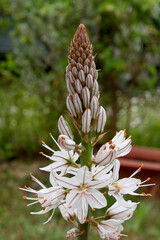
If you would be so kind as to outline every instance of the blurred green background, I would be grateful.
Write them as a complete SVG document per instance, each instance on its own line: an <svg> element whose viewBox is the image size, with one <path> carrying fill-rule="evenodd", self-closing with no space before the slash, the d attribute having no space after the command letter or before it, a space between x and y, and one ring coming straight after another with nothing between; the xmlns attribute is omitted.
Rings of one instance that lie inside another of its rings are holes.
<svg viewBox="0 0 160 240"><path fill-rule="evenodd" d="M65 100L67 93L64 77L69 45L79 23L85 24L96 55L96 67L101 70L99 74L99 81L101 93L101 103L106 109L108 117L106 128L113 130L109 133L112 137L116 130L126 128L128 133L132 136L134 144L139 145L160 148L160 22L160 0L87 0L83 1L69 0L29 0L25 1L19 0L1 0L0 5L0 136L0 184L1 188L0 209L0 240L7 239L13 240L18 239L26 240L31 239L64 239L65 231L61 230L68 227L59 217L59 213L56 213L56 218L46 226L41 225L45 216L29 216L29 211L21 199L21 195L16 188L32 181L28 177L30 170L47 183L48 176L43 173L39 173L38 168L50 163L38 157L38 152L42 150L41 143L42 139L52 146L48 133L51 132L57 138L58 134L57 123L59 116L66 111ZM160 239L160 218L156 215L160 210L159 199L148 199L139 207L133 218L125 224L125 228L130 240L155 240ZM95 235L91 235L90 239L98 239Z"/></svg>

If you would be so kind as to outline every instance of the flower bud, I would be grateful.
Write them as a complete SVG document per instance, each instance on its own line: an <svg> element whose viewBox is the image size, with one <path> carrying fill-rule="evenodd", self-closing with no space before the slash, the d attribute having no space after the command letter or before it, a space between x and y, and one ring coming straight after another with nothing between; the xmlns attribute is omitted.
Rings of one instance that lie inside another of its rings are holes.
<svg viewBox="0 0 160 240"><path fill-rule="evenodd" d="M83 65L79 63L78 62L77 67L78 71L83 70Z"/></svg>
<svg viewBox="0 0 160 240"><path fill-rule="evenodd" d="M79 56L78 61L80 64L83 64L84 60L80 57Z"/></svg>
<svg viewBox="0 0 160 240"><path fill-rule="evenodd" d="M80 80L78 79L76 79L75 84L75 88L78 93L81 94L82 90L82 86Z"/></svg>
<svg viewBox="0 0 160 240"><path fill-rule="evenodd" d="M61 115L58 121L58 128L60 133L67 136L72 139L73 139L73 135L69 126L67 122L66 120L65 122L65 120L62 115Z"/></svg>
<svg viewBox="0 0 160 240"><path fill-rule="evenodd" d="M103 132L107 117L106 118L106 113L105 109L101 106L100 106L98 119L95 126L95 131L98 133Z"/></svg>
<svg viewBox="0 0 160 240"><path fill-rule="evenodd" d="M98 98L95 96L92 97L90 108L91 106L91 115L93 119L97 118L99 111L98 112L99 108Z"/></svg>
<svg viewBox="0 0 160 240"><path fill-rule="evenodd" d="M77 237L81 235L81 231L77 228L74 228L70 229L68 232L67 230L66 239L71 240L72 240Z"/></svg>
<svg viewBox="0 0 160 240"><path fill-rule="evenodd" d="M72 68L72 72L75 77L79 76L78 75L78 71L76 67L75 66Z"/></svg>
<svg viewBox="0 0 160 240"><path fill-rule="evenodd" d="M96 69L92 68L90 68L90 73L95 81L96 80L98 79L98 71Z"/></svg>
<svg viewBox="0 0 160 240"><path fill-rule="evenodd" d="M89 87L84 87L82 90L82 98L83 104L85 108L89 107L90 103L90 92L88 88Z"/></svg>
<svg viewBox="0 0 160 240"><path fill-rule="evenodd" d="M68 92L72 95L76 92L75 91L69 79L70 78L66 78L66 84Z"/></svg>
<svg viewBox="0 0 160 240"><path fill-rule="evenodd" d="M75 149L75 147L76 143L71 139L67 136L65 135L60 135L58 138L58 142L61 148L65 149L66 151L70 151Z"/></svg>
<svg viewBox="0 0 160 240"><path fill-rule="evenodd" d="M66 68L66 73L70 73L68 72L71 71L72 67L70 63L69 63Z"/></svg>
<svg viewBox="0 0 160 240"><path fill-rule="evenodd" d="M74 106L75 106L77 114L79 114L83 112L82 103L80 98L78 94L79 93L75 93L73 97Z"/></svg>
<svg viewBox="0 0 160 240"><path fill-rule="evenodd" d="M99 166L104 166L109 164L110 163L115 159L116 151L115 149L111 149L107 146L109 145L104 144L98 151L96 155L95 160L96 164L101 165Z"/></svg>
<svg viewBox="0 0 160 240"><path fill-rule="evenodd" d="M96 65L94 61L92 61L91 66L91 68L96 69Z"/></svg>
<svg viewBox="0 0 160 240"><path fill-rule="evenodd" d="M89 68L86 64L84 67L84 73L87 75L89 72Z"/></svg>
<svg viewBox="0 0 160 240"><path fill-rule="evenodd" d="M84 65L85 65L89 66L90 64L90 60L87 58L84 63Z"/></svg>
<svg viewBox="0 0 160 240"><path fill-rule="evenodd" d="M86 78L86 84L89 89L91 89L93 86L93 78L91 74L88 74Z"/></svg>
<svg viewBox="0 0 160 240"><path fill-rule="evenodd" d="M81 82L81 83L85 83L85 75L83 70L80 70L78 75L79 79Z"/></svg>
<svg viewBox="0 0 160 240"><path fill-rule="evenodd" d="M69 71L67 75L71 83L74 83L75 82L75 78L71 71Z"/></svg>
<svg viewBox="0 0 160 240"><path fill-rule="evenodd" d="M68 95L66 100L66 104L69 111L73 117L77 117L76 111L72 100L72 96L70 95Z"/></svg>
<svg viewBox="0 0 160 240"><path fill-rule="evenodd" d="M91 110L90 109L86 109L82 116L82 130L84 133L88 133L90 131L91 117Z"/></svg>
<svg viewBox="0 0 160 240"><path fill-rule="evenodd" d="M99 86L97 80L94 80L93 86L92 89L92 96L95 96L93 95L97 96L99 90Z"/></svg>

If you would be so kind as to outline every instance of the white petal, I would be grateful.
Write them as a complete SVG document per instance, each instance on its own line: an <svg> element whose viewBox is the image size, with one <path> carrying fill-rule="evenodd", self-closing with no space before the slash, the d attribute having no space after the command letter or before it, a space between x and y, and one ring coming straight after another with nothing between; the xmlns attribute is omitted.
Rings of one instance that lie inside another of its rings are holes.
<svg viewBox="0 0 160 240"><path fill-rule="evenodd" d="M69 207L73 208L70 210L73 210L79 207L79 204L81 200L82 193L77 190L73 189L75 190L71 190L69 194L67 194L66 199L66 204L67 208L71 208Z"/></svg>
<svg viewBox="0 0 160 240"><path fill-rule="evenodd" d="M64 187L65 188L72 189L77 188L78 185L79 187L79 182L78 184L77 179L76 177L69 178L65 177L61 177L57 174L56 173L54 177L56 181L59 185Z"/></svg>
<svg viewBox="0 0 160 240"><path fill-rule="evenodd" d="M90 172L89 171L87 166L84 166L78 170L77 174L76 178L77 176L77 182L78 180L79 184L86 184L90 182L92 178L92 173Z"/></svg>
<svg viewBox="0 0 160 240"><path fill-rule="evenodd" d="M99 209L105 207L107 205L107 201L103 194L97 190L96 189L92 190L94 189L89 189L88 194L86 194L86 197L90 206L92 207L90 208L95 208Z"/></svg>
<svg viewBox="0 0 160 240"><path fill-rule="evenodd" d="M81 201L77 209L77 216L80 223L83 224L86 220L88 213L88 203L86 199L85 194L82 194L81 197Z"/></svg>

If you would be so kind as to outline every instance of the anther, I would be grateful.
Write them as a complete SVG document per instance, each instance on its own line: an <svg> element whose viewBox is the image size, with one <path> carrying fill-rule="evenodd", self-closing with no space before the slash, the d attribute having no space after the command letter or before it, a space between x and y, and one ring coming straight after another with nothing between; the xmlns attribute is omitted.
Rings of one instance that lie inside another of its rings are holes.
<svg viewBox="0 0 160 240"><path fill-rule="evenodd" d="M139 186L139 184L136 184L136 186Z"/></svg>
<svg viewBox="0 0 160 240"><path fill-rule="evenodd" d="M139 173L140 172L144 165L143 163L139 169Z"/></svg>
<svg viewBox="0 0 160 240"><path fill-rule="evenodd" d="M64 140L65 140L65 137L62 136L61 138Z"/></svg>
<svg viewBox="0 0 160 240"><path fill-rule="evenodd" d="M122 237L121 233L120 235L119 233L118 237Z"/></svg>
<svg viewBox="0 0 160 240"><path fill-rule="evenodd" d="M70 205L69 208L72 208L72 205Z"/></svg>
<svg viewBox="0 0 160 240"><path fill-rule="evenodd" d="M87 190L89 187L90 186L86 186Z"/></svg>
<svg viewBox="0 0 160 240"><path fill-rule="evenodd" d="M94 207L93 209L92 207L92 211L95 211Z"/></svg>
<svg viewBox="0 0 160 240"><path fill-rule="evenodd" d="M27 197L25 196L23 196L23 199L27 199Z"/></svg>
<svg viewBox="0 0 160 240"><path fill-rule="evenodd" d="M43 207L43 212L46 208L47 207Z"/></svg>
<svg viewBox="0 0 160 240"><path fill-rule="evenodd" d="M106 195L107 192L104 192L103 195Z"/></svg>
<svg viewBox="0 0 160 240"><path fill-rule="evenodd" d="M152 197L152 194L148 193L147 196Z"/></svg>
<svg viewBox="0 0 160 240"><path fill-rule="evenodd" d="M39 152L39 154L43 154L43 152Z"/></svg>
<svg viewBox="0 0 160 240"><path fill-rule="evenodd" d="M42 206L46 201L48 200L44 200L42 203Z"/></svg>
<svg viewBox="0 0 160 240"><path fill-rule="evenodd" d="M142 193L145 197L147 194L143 192L144 193Z"/></svg>
<svg viewBox="0 0 160 240"><path fill-rule="evenodd" d="M149 178L151 177L147 178L147 181L150 181L151 178Z"/></svg>
<svg viewBox="0 0 160 240"><path fill-rule="evenodd" d="M66 191L67 194L71 193L69 192L71 191Z"/></svg>
<svg viewBox="0 0 160 240"><path fill-rule="evenodd" d="M45 145L45 142L43 141L40 142Z"/></svg>
<svg viewBox="0 0 160 240"><path fill-rule="evenodd" d="M34 179L31 173L30 172L30 176L33 181L34 181Z"/></svg>
<svg viewBox="0 0 160 240"><path fill-rule="evenodd" d="M111 141L110 139L109 144L112 144L112 140Z"/></svg>
<svg viewBox="0 0 160 240"><path fill-rule="evenodd" d="M86 216L84 216L84 220L86 220Z"/></svg>

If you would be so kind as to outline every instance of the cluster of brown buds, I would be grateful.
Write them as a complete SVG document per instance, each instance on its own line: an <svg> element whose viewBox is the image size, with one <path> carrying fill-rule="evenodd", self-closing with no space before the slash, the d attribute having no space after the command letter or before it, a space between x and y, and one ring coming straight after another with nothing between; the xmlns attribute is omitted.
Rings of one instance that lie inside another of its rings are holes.
<svg viewBox="0 0 160 240"><path fill-rule="evenodd" d="M67 88L69 95L67 96L66 103L68 110L73 118L80 123L82 122L82 130L85 134L90 132L93 126L96 132L99 133L103 132L106 121L106 113L105 109L101 106L99 106L99 86L97 81L98 77L98 70L96 70L96 66L94 60L92 44L91 44L87 34L85 26L82 23L78 28L73 39L71 43L70 50L68 58L68 65L66 68L66 82ZM63 134L65 132L59 131Z"/></svg>

